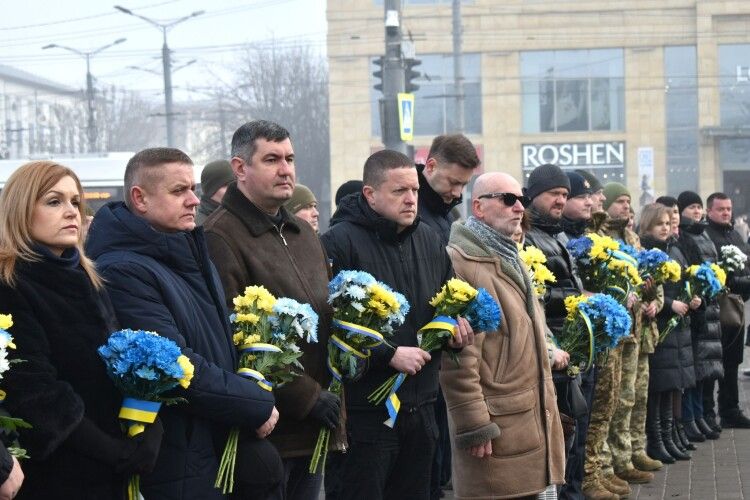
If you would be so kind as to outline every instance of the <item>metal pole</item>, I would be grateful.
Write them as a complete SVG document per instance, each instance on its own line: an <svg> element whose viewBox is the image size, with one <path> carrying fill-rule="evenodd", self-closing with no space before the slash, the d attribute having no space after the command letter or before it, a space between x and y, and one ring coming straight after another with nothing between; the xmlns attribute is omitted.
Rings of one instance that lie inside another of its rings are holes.
<svg viewBox="0 0 750 500"><path fill-rule="evenodd" d="M400 133L397 94L405 91L405 69L401 49L402 36L401 25L401 0L384 0L384 7L386 23L385 30L385 55L383 67L383 97L380 104L383 128L382 132L384 146L388 149L408 154L407 144L400 137Z"/></svg>
<svg viewBox="0 0 750 500"><path fill-rule="evenodd" d="M90 70L90 54L86 52L85 56L86 60L87 80L86 99L87 97L88 117L87 131L89 152L97 152L97 146L96 141L97 135L94 112L95 114L94 103L95 100L94 93L93 77Z"/></svg>
<svg viewBox="0 0 750 500"><path fill-rule="evenodd" d="M167 26L162 27L164 40L162 50L164 87L165 95L165 112L166 124L167 146L170 147L174 147L173 122L173 106L172 93L171 70L171 60L170 51L167 44Z"/></svg>
<svg viewBox="0 0 750 500"><path fill-rule="evenodd" d="M229 155L227 148L226 135L226 119L225 110L223 104L222 94L219 94L218 98L219 112L220 137L220 141L222 158L228 159Z"/></svg>
<svg viewBox="0 0 750 500"><path fill-rule="evenodd" d="M456 132L462 133L465 127L464 108L463 78L462 73L462 37L461 14L461 0L452 0L453 59L454 65L454 82L456 99L455 114L455 124Z"/></svg>

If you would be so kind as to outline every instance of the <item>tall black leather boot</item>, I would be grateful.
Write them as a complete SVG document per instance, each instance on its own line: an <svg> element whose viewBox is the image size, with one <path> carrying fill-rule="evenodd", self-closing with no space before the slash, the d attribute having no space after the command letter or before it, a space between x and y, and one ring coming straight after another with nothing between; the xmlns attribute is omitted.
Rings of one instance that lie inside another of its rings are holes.
<svg viewBox="0 0 750 500"><path fill-rule="evenodd" d="M662 435L660 421L660 402L663 393L657 392L649 392L647 406L647 414L646 427L647 441L646 452L649 457L667 464L671 464L675 462L675 458L665 449L662 439Z"/></svg>
<svg viewBox="0 0 750 500"><path fill-rule="evenodd" d="M667 452L677 460L688 460L691 458L690 454L679 449L679 448L673 440L672 431L673 433L673 413L671 393L664 393L660 401L660 419L662 434L662 441Z"/></svg>
<svg viewBox="0 0 750 500"><path fill-rule="evenodd" d="M676 429L680 442L681 440L682 448L689 450L696 450L697 448L689 439L686 434L682 423L678 419L674 419L674 425Z"/></svg>

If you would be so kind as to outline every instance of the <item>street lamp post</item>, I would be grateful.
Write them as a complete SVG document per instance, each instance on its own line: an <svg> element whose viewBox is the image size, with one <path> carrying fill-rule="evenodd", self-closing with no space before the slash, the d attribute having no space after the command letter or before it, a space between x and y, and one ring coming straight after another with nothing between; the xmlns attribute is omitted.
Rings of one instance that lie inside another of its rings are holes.
<svg viewBox="0 0 750 500"><path fill-rule="evenodd" d="M188 15L180 18L164 22L160 22L139 14L119 5L113 6L121 12L138 18L161 30L163 37L162 55L164 87L167 142L168 147L174 147L173 122L173 104L171 75L172 71L171 66L171 55L167 40L167 34L168 30L180 23L203 14L204 10L195 11Z"/></svg>
<svg viewBox="0 0 750 500"><path fill-rule="evenodd" d="M97 132L95 118L95 92L93 82L93 77L90 70L90 61L91 57L115 45L125 42L127 38L120 38L111 43L98 48L98 49L86 52L69 47L54 43L46 45L42 49L46 49L57 48L69 51L84 58L86 62L86 94L88 113L87 136L89 147L89 152L93 152L97 151Z"/></svg>

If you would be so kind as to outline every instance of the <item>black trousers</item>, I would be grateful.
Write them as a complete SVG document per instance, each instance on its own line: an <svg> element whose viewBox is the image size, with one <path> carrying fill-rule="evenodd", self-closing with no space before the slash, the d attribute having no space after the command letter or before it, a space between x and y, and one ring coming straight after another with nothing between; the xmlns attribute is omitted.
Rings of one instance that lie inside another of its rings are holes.
<svg viewBox="0 0 750 500"><path fill-rule="evenodd" d="M441 389L438 393L438 398L435 404L435 415L438 432L438 437L433 462L431 476L430 496L431 500L438 500L441 496L442 491L441 486L449 481L451 476L451 445L448 425L447 408Z"/></svg>
<svg viewBox="0 0 750 500"><path fill-rule="evenodd" d="M734 411L739 410L738 381L738 366L740 365L732 360L726 360L724 363L724 378L719 380L719 389L718 398L719 414L723 416L727 416Z"/></svg>
<svg viewBox="0 0 750 500"><path fill-rule="evenodd" d="M387 416L382 412L348 412L347 423L350 439L350 447L342 468L341 500L386 500L395 499L428 500L430 492L430 479L433 459L438 433L435 417L434 404L428 404L417 408L401 407L395 427L391 429L383 424Z"/></svg>
<svg viewBox="0 0 750 500"><path fill-rule="evenodd" d="M597 368L593 367L588 371L581 374L581 390L586 401L589 411L582 417L576 420L576 434L572 449L566 460L565 477L565 483L560 489L558 498L562 500L583 498L582 483L584 476L585 449L587 434L596 382Z"/></svg>

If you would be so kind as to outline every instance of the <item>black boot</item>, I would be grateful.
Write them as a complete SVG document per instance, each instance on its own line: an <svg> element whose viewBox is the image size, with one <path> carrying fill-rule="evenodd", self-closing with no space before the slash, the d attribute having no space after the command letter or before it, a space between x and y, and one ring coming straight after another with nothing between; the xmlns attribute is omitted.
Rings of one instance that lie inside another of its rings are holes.
<svg viewBox="0 0 750 500"><path fill-rule="evenodd" d="M666 397L662 397L660 403L661 410L660 415L662 438L665 450L677 460L688 460L691 458L690 454L685 451L680 450L679 448L673 440L672 434L673 430L673 417L671 393L666 393Z"/></svg>
<svg viewBox="0 0 750 500"><path fill-rule="evenodd" d="M676 429L678 436L683 448L689 451L695 450L697 449L695 445L691 443L686 434L683 425L679 420L675 419L674 421L674 425Z"/></svg>
<svg viewBox="0 0 750 500"><path fill-rule="evenodd" d="M719 438L719 433L715 431L706 423L702 417L696 419L695 423L697 427L700 431L706 438L711 440L715 440Z"/></svg>
<svg viewBox="0 0 750 500"><path fill-rule="evenodd" d="M719 434L723 431L722 427L717 420L714 411L707 412L709 413L704 413L703 418L710 428Z"/></svg>
<svg viewBox="0 0 750 500"><path fill-rule="evenodd" d="M706 437L700 430L696 425L695 421L691 420L682 423L685 434L690 442L706 442Z"/></svg>
<svg viewBox="0 0 750 500"><path fill-rule="evenodd" d="M649 457L667 464L671 464L676 461L665 448L662 439L660 420L660 400L663 393L655 392L650 392L648 396L646 428L647 440L646 452Z"/></svg>
<svg viewBox="0 0 750 500"><path fill-rule="evenodd" d="M727 412L721 416L721 425L725 428L740 428L745 429L750 428L750 419L744 415L742 411L738 409L734 409Z"/></svg>

